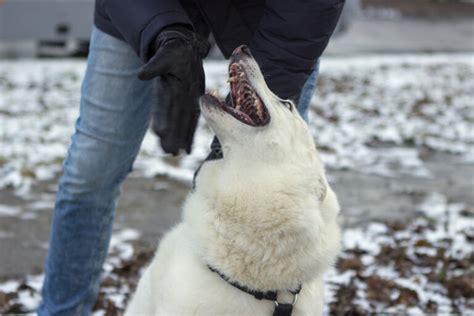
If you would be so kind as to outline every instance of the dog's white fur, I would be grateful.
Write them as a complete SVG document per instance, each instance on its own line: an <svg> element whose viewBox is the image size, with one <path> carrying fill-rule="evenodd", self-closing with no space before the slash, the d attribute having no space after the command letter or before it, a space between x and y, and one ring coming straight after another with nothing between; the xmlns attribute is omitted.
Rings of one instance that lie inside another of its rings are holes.
<svg viewBox="0 0 474 316"><path fill-rule="evenodd" d="M252 58L239 60L247 74L249 81L263 101L272 117L270 123L263 127L253 127L243 124L215 105L201 102L202 113L220 140L223 147L224 159L206 162L202 167L196 180L196 190L190 194L185 202L183 220L163 238L154 259L140 280L137 291L127 309L126 316L184 315L272 315L275 303L265 300L259 301L252 296L231 286L218 275L207 268L208 263L233 280L252 289L263 291L279 290L279 302L291 302L292 296L285 290L297 288L302 283L302 289L293 312L295 316L321 314L323 305L323 273L333 262L339 250L340 233L336 218L340 208L335 195L328 184L314 142L307 125L294 108L291 110L268 89L258 67Z"/></svg>

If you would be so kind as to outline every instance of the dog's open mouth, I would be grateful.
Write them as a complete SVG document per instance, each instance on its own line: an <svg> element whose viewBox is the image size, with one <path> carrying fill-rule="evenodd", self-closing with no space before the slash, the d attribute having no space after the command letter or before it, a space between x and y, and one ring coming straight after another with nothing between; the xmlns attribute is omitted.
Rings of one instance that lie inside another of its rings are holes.
<svg viewBox="0 0 474 316"><path fill-rule="evenodd" d="M229 73L230 91L231 89L230 97L224 103L224 110L225 110L244 123L254 126L265 126L269 121L270 116L263 102L255 90L249 82L244 68L238 62L234 61L229 65Z"/></svg>
<svg viewBox="0 0 474 316"><path fill-rule="evenodd" d="M232 56L231 63L229 67L229 72L230 94L225 101L218 100L214 95L209 97L214 98L223 110L230 114L242 123L255 127L259 127L264 126L270 122L270 115L268 110L259 96L249 81L244 66L239 63L240 56Z"/></svg>

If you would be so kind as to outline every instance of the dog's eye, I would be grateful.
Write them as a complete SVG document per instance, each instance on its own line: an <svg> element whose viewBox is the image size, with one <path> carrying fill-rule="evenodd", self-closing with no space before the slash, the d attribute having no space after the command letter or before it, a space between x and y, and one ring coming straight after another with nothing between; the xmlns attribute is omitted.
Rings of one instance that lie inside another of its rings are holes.
<svg viewBox="0 0 474 316"><path fill-rule="evenodd" d="M293 103L287 100L282 100L282 103L291 111L293 111Z"/></svg>

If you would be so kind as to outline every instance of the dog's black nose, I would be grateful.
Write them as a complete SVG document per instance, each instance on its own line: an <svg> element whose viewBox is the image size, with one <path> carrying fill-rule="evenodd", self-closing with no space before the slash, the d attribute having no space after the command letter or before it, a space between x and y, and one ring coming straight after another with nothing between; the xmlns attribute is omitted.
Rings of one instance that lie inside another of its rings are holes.
<svg viewBox="0 0 474 316"><path fill-rule="evenodd" d="M238 54L240 53L246 55L250 57L253 57L250 50L248 46L244 45L241 45L234 50L233 54Z"/></svg>
<svg viewBox="0 0 474 316"><path fill-rule="evenodd" d="M240 47L242 48L241 49L242 53L243 53L251 57L252 55L248 46L244 45Z"/></svg>

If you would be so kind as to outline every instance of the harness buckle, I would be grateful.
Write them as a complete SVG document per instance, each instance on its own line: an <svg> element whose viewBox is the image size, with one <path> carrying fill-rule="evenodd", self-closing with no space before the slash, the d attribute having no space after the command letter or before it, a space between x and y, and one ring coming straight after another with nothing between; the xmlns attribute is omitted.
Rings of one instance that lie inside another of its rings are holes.
<svg viewBox="0 0 474 316"><path fill-rule="evenodd" d="M295 305L298 299L298 293L295 293L293 296L293 300L291 304L293 306ZM279 300L275 300L274 303L277 308L280 304L278 301Z"/></svg>
<svg viewBox="0 0 474 316"><path fill-rule="evenodd" d="M298 293L292 293L293 295L293 300L291 304L289 303L279 303L278 300L274 300L275 307L274 311L273 316L291 316L292 314L293 308L296 303L298 299Z"/></svg>

